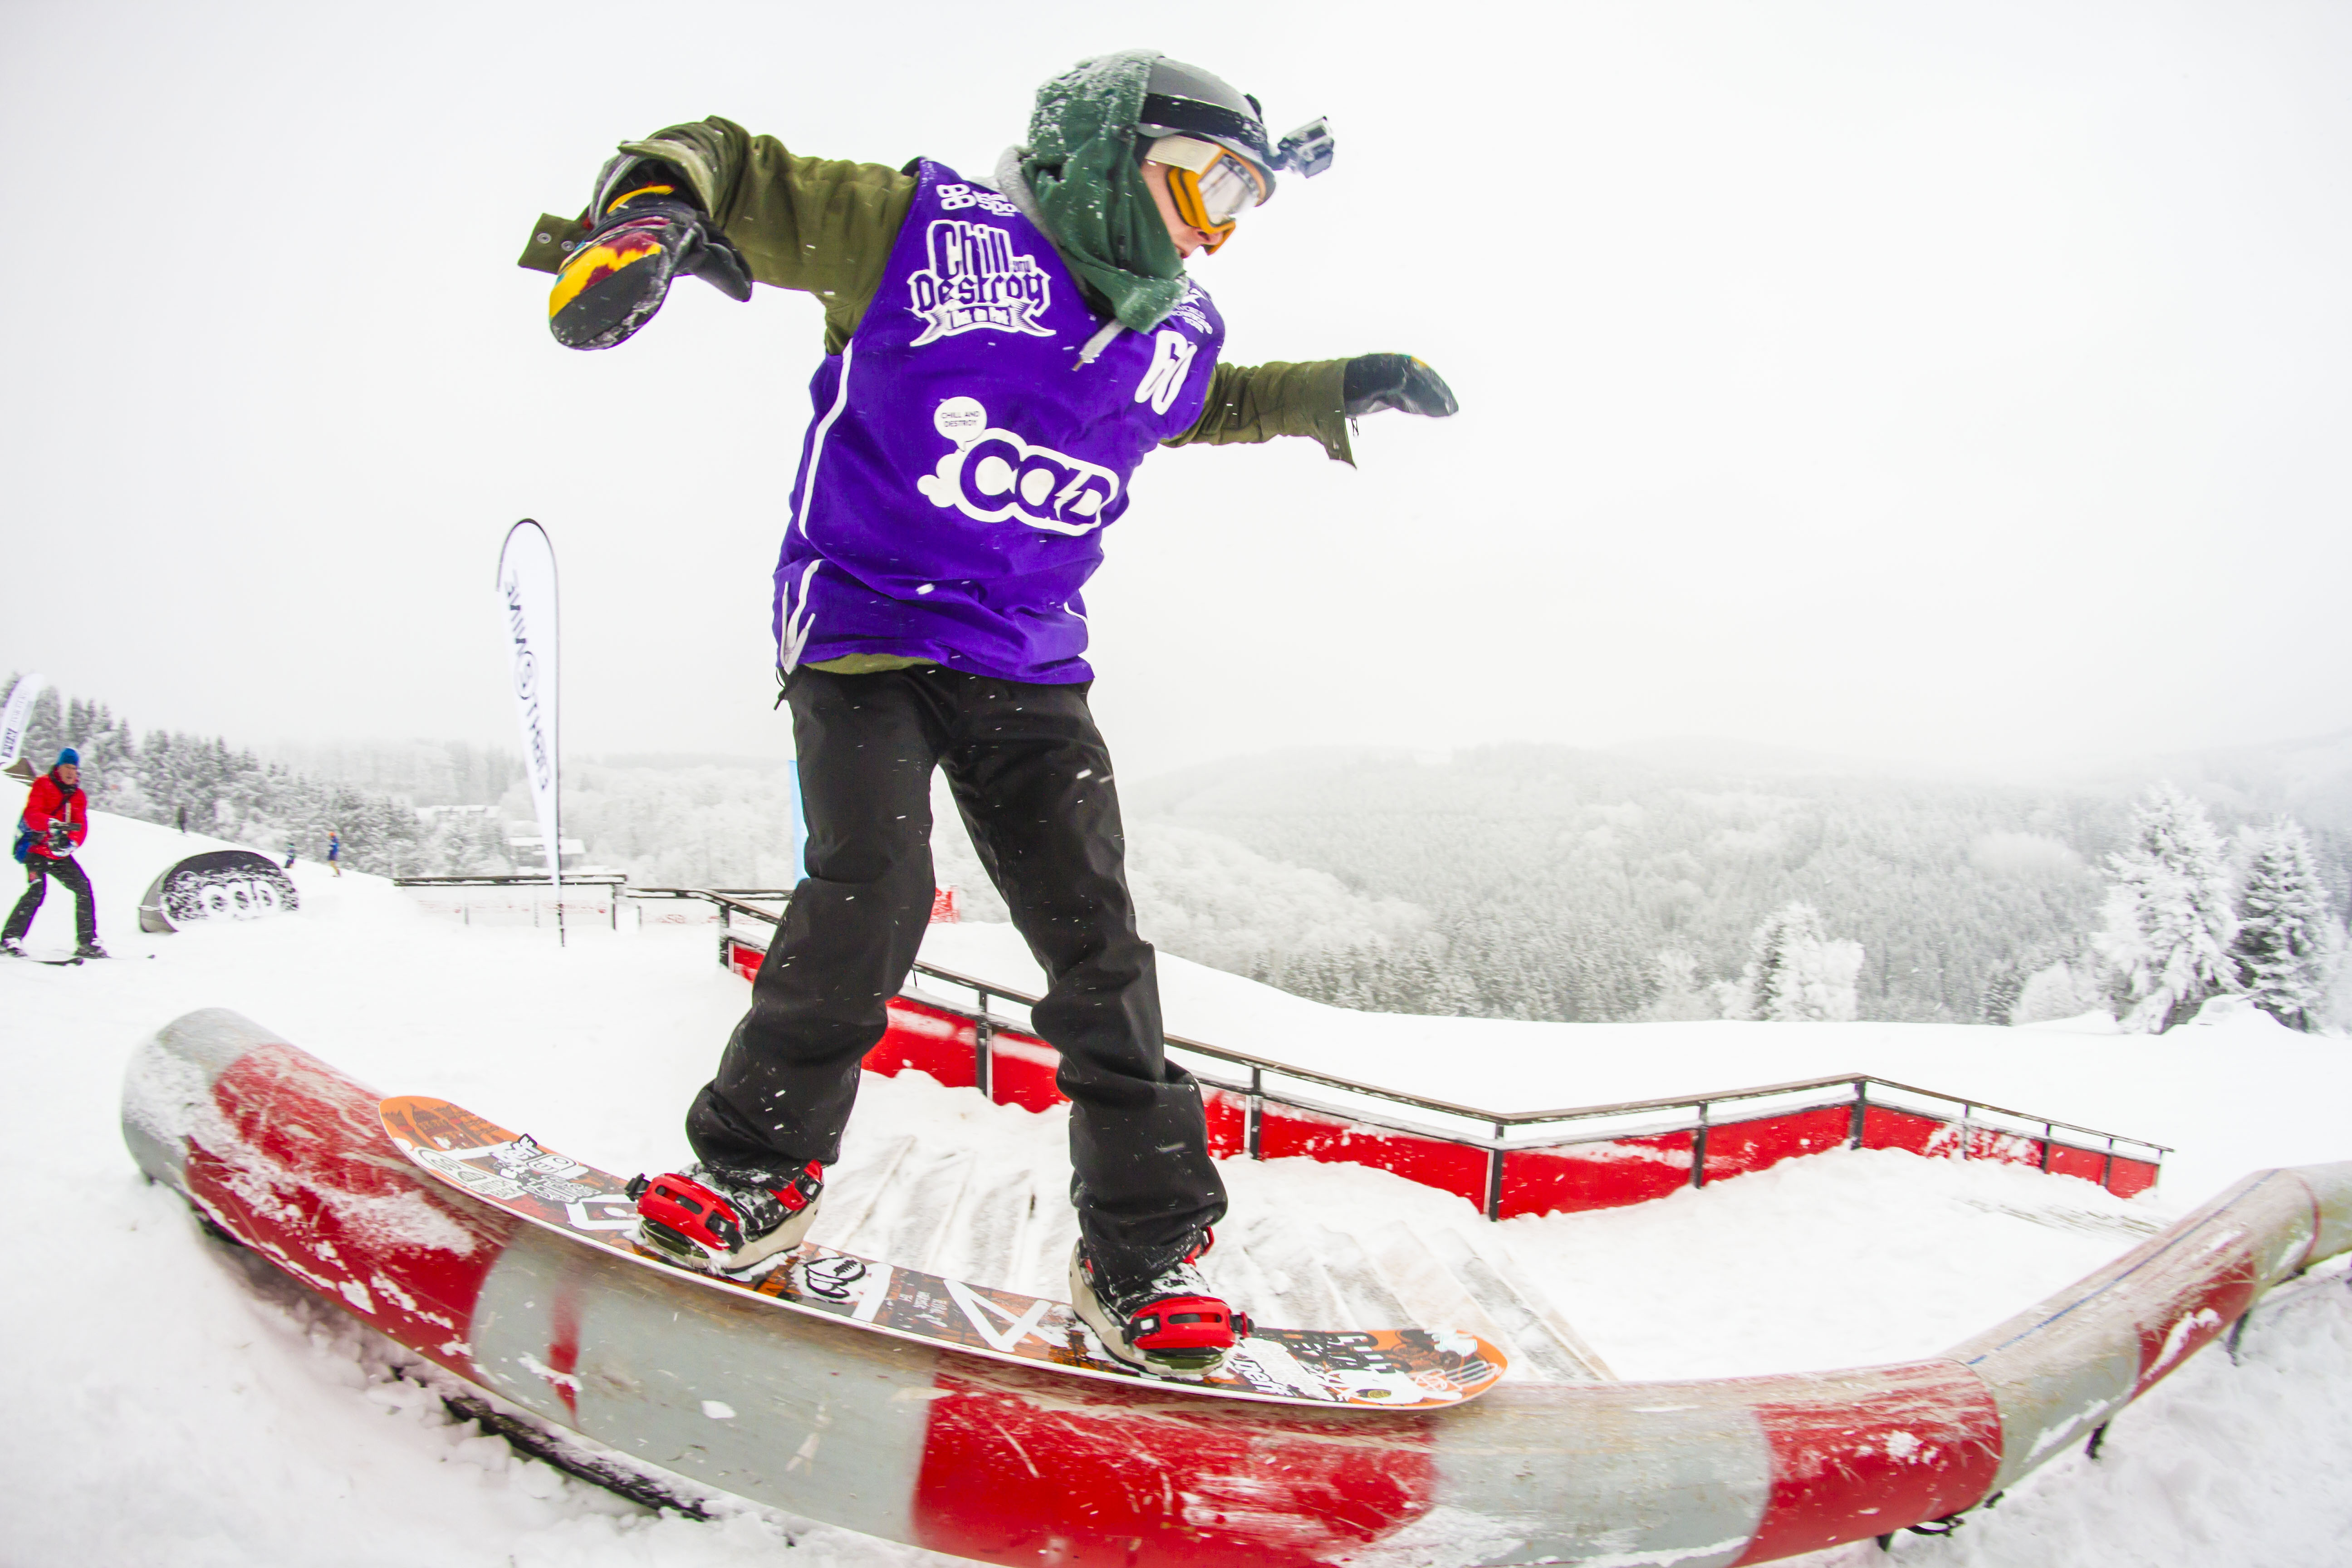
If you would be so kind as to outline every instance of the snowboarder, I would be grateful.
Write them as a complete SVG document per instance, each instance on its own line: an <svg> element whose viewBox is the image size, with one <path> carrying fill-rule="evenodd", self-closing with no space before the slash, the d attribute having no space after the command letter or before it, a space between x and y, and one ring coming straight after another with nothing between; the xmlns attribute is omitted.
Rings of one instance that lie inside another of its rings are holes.
<svg viewBox="0 0 2352 1568"><path fill-rule="evenodd" d="M339 831L331 829L328 841L326 858L334 877L341 878L340 860L341 845Z"/></svg>
<svg viewBox="0 0 2352 1568"><path fill-rule="evenodd" d="M582 220L543 218L522 264L555 273L549 322L560 342L586 350L618 345L649 320L681 271L744 301L754 281L814 292L825 307L826 341L776 577L778 668L793 713L809 836L805 868L741 1020L688 1117L696 1164L642 1191L641 1236L688 1266L739 1272L798 1244L814 1217L869 1051L919 950L931 899L929 774L943 766L970 837L1049 981L1034 1024L1062 1055L1057 1083L1072 1100L1073 1303L1115 1355L1158 1371L1212 1370L1246 1329L1195 1267L1226 1206L1194 1079L1165 1058L1152 948L1138 936L1109 756L1089 712L1083 586L1101 561L1101 531L1127 510L1129 476L1153 446L1309 437L1349 462L1348 420L1380 408L1447 416L1456 405L1433 370L1404 353L1246 368L1219 363L1224 323L1182 259L1221 248L1285 174L1314 175L1330 164L1333 142L1320 121L1276 142L1255 101L1204 71L1145 50L1090 58L1040 89L1028 138L981 182L925 158L899 169L803 157L717 117L626 143L604 167Z"/></svg>
<svg viewBox="0 0 2352 1568"><path fill-rule="evenodd" d="M19 824L16 856L26 866L29 884L0 930L0 954L26 957L22 942L44 900L48 880L54 879L73 894L76 906L77 959L109 957L98 940L93 893L88 877L73 858L88 834L86 795L79 784L79 751L69 746L59 751L54 767L33 782Z"/></svg>

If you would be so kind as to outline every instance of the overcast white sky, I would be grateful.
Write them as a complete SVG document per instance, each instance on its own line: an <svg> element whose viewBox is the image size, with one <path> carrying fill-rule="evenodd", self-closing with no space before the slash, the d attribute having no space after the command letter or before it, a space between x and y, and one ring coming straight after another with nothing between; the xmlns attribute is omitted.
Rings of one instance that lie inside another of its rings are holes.
<svg viewBox="0 0 2352 1568"><path fill-rule="evenodd" d="M2352 561L2352 8L2339 4L1656 4L1314 5L119 5L0 4L0 124L12 240L0 258L0 668L37 668L152 725L278 738L513 738L488 590L499 540L519 515L548 525L565 572L567 751L774 751L769 581L820 339L814 302L770 289L740 307L688 280L649 330L615 353L569 353L544 332L545 279L511 265L537 212L573 210L615 139L717 112L805 151L898 164L919 152L979 173L1022 131L1035 83L1087 52L1143 44L1210 67L1262 98L1278 129L1327 111L1340 144L1328 177L1293 183L1198 275L1223 306L1239 363L1407 349L1438 365L1463 399L1457 420L1368 419L1352 474L1301 441L1153 457L1090 595L1103 723L1129 773L1298 742L1618 742L1700 732L1912 758L2137 752L2320 732L2352 724L2338 608Z"/></svg>

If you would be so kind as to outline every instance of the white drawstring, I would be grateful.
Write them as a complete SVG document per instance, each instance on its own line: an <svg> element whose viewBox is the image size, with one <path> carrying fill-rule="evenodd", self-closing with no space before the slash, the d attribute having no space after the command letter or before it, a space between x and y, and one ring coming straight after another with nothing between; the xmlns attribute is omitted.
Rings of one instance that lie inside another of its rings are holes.
<svg viewBox="0 0 2352 1568"><path fill-rule="evenodd" d="M1127 330L1122 322L1114 320L1098 330L1087 342L1074 369L1083 368L1096 359L1119 333Z"/></svg>

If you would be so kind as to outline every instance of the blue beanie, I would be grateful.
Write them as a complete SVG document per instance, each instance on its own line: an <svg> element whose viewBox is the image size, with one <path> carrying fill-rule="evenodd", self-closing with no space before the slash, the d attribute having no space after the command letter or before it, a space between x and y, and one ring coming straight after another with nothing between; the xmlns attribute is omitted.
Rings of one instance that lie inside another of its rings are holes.
<svg viewBox="0 0 2352 1568"><path fill-rule="evenodd" d="M78 751L70 746L60 750L54 766L71 765L79 766L79 761Z"/></svg>

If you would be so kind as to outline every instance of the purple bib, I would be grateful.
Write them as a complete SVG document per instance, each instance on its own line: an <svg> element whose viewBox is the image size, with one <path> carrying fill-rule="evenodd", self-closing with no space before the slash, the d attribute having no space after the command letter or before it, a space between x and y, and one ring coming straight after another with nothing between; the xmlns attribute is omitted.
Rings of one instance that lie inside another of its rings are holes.
<svg viewBox="0 0 2352 1568"><path fill-rule="evenodd" d="M960 670L1029 682L1089 680L1082 587L1102 560L1100 531L1126 511L1129 477L1148 451L1198 422L1223 338L1223 321L1197 284L1155 331L1122 331L1081 367L1082 350L1102 326L1049 241L1009 200L928 160L877 292L844 353L825 359L811 384L814 407L776 576L779 663L785 669L862 652L920 658Z"/></svg>

